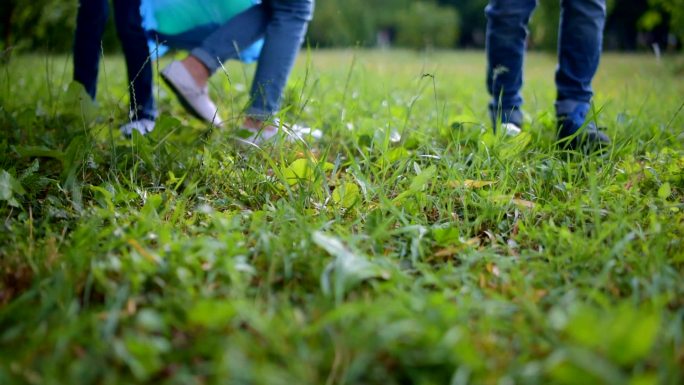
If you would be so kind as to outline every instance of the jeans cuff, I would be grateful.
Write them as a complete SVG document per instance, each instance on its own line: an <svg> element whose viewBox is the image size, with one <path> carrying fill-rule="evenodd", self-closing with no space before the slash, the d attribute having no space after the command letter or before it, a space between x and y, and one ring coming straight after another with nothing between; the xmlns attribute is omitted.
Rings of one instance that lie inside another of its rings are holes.
<svg viewBox="0 0 684 385"><path fill-rule="evenodd" d="M490 103L489 108L490 117L495 127L500 118L501 123L512 123L518 126L522 126L523 120L523 114L521 110L518 106L504 108L493 103Z"/></svg>
<svg viewBox="0 0 684 385"><path fill-rule="evenodd" d="M249 107L246 112L246 115L255 119L263 121L266 121L272 118L275 114L274 112L267 111L259 108L253 107Z"/></svg>
<svg viewBox="0 0 684 385"><path fill-rule="evenodd" d="M132 109L129 112L129 120L134 121L145 119L155 121L158 116L158 112L156 109L152 110L146 110L140 109L136 110Z"/></svg>
<svg viewBox="0 0 684 385"><path fill-rule="evenodd" d="M556 115L558 116L565 115L569 115L573 113L579 106L584 106L588 111L589 103L587 102L580 101L565 99L567 100L560 100L555 102Z"/></svg>
<svg viewBox="0 0 684 385"><path fill-rule="evenodd" d="M216 72L216 71L221 65L221 64L216 56L211 54L202 48L198 47L191 50L191 55L197 58L208 70L210 75Z"/></svg>

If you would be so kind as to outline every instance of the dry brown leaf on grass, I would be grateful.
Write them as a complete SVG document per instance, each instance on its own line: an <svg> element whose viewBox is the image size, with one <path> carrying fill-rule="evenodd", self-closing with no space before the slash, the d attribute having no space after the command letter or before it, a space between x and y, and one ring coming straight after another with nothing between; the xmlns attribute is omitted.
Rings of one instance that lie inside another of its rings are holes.
<svg viewBox="0 0 684 385"><path fill-rule="evenodd" d="M493 185L497 183L497 181L479 180L466 179L462 181L455 180L448 182L448 185L453 188L457 188L461 187L466 188L481 188Z"/></svg>
<svg viewBox="0 0 684 385"><path fill-rule="evenodd" d="M493 196L492 199L494 202L501 203L512 203L520 207L532 209L537 205L533 202L528 200L520 199L510 195L500 195L498 196Z"/></svg>
<svg viewBox="0 0 684 385"><path fill-rule="evenodd" d="M535 207L536 204L534 202L522 199L517 198L513 198L512 201L515 204L522 207L529 208L531 209Z"/></svg>
<svg viewBox="0 0 684 385"><path fill-rule="evenodd" d="M451 246L446 247L435 252L434 256L442 258L445 257L450 257L455 255L460 252L467 247L479 247L482 241L479 237L473 237L464 242L457 245Z"/></svg>

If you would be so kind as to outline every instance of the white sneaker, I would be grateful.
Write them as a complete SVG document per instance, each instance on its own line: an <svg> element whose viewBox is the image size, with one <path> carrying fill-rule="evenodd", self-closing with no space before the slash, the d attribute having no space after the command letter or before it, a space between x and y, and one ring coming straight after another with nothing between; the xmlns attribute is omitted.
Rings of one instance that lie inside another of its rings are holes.
<svg viewBox="0 0 684 385"><path fill-rule="evenodd" d="M208 87L199 87L189 72L180 61L174 61L162 70L161 77L176 95L183 106L186 110L198 118L217 126L221 125L223 121L219 115L217 107L209 97L208 92Z"/></svg>
<svg viewBox="0 0 684 385"><path fill-rule="evenodd" d="M309 138L316 140L320 140L322 137L322 131L317 129L313 129L295 124L291 125L281 124L277 119L271 124L265 125L260 129L248 127L244 127L240 130L248 137L239 138L240 141L253 145L260 145L276 137L280 131L279 127L282 127L282 131L287 135L285 140L291 142L298 141L304 141Z"/></svg>
<svg viewBox="0 0 684 385"><path fill-rule="evenodd" d="M505 135L510 137L514 137L520 134L521 132L521 128L515 124L513 123L503 123L502 125L501 123L501 128L505 134Z"/></svg>
<svg viewBox="0 0 684 385"><path fill-rule="evenodd" d="M145 135L153 131L155 125L155 121L148 119L138 119L140 120L135 120L121 126L120 129L121 132L125 137L130 138L135 130L141 134L141 135Z"/></svg>

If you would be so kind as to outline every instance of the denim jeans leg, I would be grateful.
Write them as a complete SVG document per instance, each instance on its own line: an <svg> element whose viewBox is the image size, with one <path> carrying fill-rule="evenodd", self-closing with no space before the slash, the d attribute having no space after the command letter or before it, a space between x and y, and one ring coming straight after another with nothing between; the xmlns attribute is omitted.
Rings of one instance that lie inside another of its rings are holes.
<svg viewBox="0 0 684 385"><path fill-rule="evenodd" d="M140 11L140 0L114 0L114 10L117 33L121 41L125 57L129 81L130 112L132 119L155 119L157 115L153 92L153 77L152 66L146 34L142 27L142 19Z"/></svg>
<svg viewBox="0 0 684 385"><path fill-rule="evenodd" d="M88 94L94 99L96 95L99 64L102 52L101 47L101 41L108 17L109 6L107 0L80 0L79 4L73 52L74 68L73 79L84 86Z"/></svg>
<svg viewBox="0 0 684 385"><path fill-rule="evenodd" d="M207 35L190 53L197 58L206 66L210 73L214 73L221 65L221 63L231 59L238 59L241 50L247 48L264 36L269 18L266 8L263 3L254 6L237 15ZM198 37L202 31L198 30L193 30L184 36L184 40L191 40ZM173 40L169 43L173 46Z"/></svg>
<svg viewBox="0 0 684 385"><path fill-rule="evenodd" d="M556 73L557 96L556 109L558 115L571 114L580 104L589 105L593 95L591 83L599 64L602 46L602 38L606 15L606 0L561 0L561 20L559 42L559 63Z"/></svg>
<svg viewBox="0 0 684 385"><path fill-rule="evenodd" d="M250 93L251 103L248 114L261 118L266 118L279 110L283 90L294 64L305 35L308 24L313 14L314 0L269 0L264 2L268 9L270 16L265 35L264 43Z"/></svg>
<svg viewBox="0 0 684 385"><path fill-rule="evenodd" d="M487 17L486 48L488 64L487 69L487 88L492 98L489 107L491 116L494 123L500 116L503 123L514 123L518 125L522 124L522 114L520 110L523 100L520 92L523 82L523 67L529 19L536 6L536 0L490 0L485 12Z"/></svg>

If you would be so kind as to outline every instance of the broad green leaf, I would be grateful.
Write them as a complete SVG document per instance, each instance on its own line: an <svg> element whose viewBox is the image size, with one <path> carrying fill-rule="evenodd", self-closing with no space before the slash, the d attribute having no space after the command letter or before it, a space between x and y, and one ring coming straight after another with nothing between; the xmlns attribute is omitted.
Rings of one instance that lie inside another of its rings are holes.
<svg viewBox="0 0 684 385"><path fill-rule="evenodd" d="M433 165L422 171L414 177L409 188L412 191L419 191L423 189L434 177L436 173L436 166Z"/></svg>
<svg viewBox="0 0 684 385"><path fill-rule="evenodd" d="M283 175L290 186L300 182L312 182L315 178L315 168L318 164L323 171L330 171L334 169L334 164L327 162L319 163L311 159L301 158L296 160L283 170Z"/></svg>
<svg viewBox="0 0 684 385"><path fill-rule="evenodd" d="M355 183L347 182L339 186L335 189L332 194L332 198L333 202L345 208L349 208L359 201L360 194L359 191L359 187Z"/></svg>
<svg viewBox="0 0 684 385"><path fill-rule="evenodd" d="M666 183L668 182L662 184L658 190L658 197L664 200L668 198L671 194L672 193L670 183Z"/></svg>
<svg viewBox="0 0 684 385"><path fill-rule="evenodd" d="M65 109L80 117L83 117L87 122L91 121L96 117L98 108L96 104L87 92L82 84L74 81L69 84L63 99Z"/></svg>
<svg viewBox="0 0 684 385"><path fill-rule="evenodd" d="M459 228L451 226L450 227L440 228L433 229L433 236L438 245L445 246L460 243L459 239L460 233Z"/></svg>
<svg viewBox="0 0 684 385"><path fill-rule="evenodd" d="M501 149L500 155L502 159L507 159L519 155L528 145L531 141L531 135L527 132L523 131L514 137L507 139Z"/></svg>
<svg viewBox="0 0 684 385"><path fill-rule="evenodd" d="M624 305L618 311L612 322L611 334L612 340L610 346L610 355L618 362L622 364L631 364L647 355L653 346L659 331L660 319L658 315Z"/></svg>
<svg viewBox="0 0 684 385"><path fill-rule="evenodd" d="M468 113L464 113L455 115L449 117L449 121L453 122L451 125L453 126L462 123L479 123L480 120L473 115Z"/></svg>
<svg viewBox="0 0 684 385"><path fill-rule="evenodd" d="M334 170L335 167L334 164L333 164L329 162L323 162L321 167L323 171L328 172Z"/></svg>
<svg viewBox="0 0 684 385"><path fill-rule="evenodd" d="M313 233L312 238L315 244L325 250L335 259L327 265L321 277L321 286L324 294L328 295L333 294L337 301L341 301L347 291L365 280L373 278L378 278L389 279L389 274L384 269L368 260L366 257L356 254L346 247L338 238L317 231Z"/></svg>
<svg viewBox="0 0 684 385"><path fill-rule="evenodd" d="M95 195L96 199L101 206L106 207L113 213L115 211L115 207L112 200L113 195L110 191L103 187L91 185L87 187L92 191L96 193Z"/></svg>
<svg viewBox="0 0 684 385"><path fill-rule="evenodd" d="M595 352L585 348L571 347L559 351L549 358L549 371L552 377L559 383L572 384L592 384L596 383L609 384L620 384L625 383L625 378L619 368L611 362Z"/></svg>
<svg viewBox="0 0 684 385"><path fill-rule="evenodd" d="M578 306L572 309L572 316L571 321L567 323L567 330L566 330L573 340L580 345L594 348L601 345L605 345L607 336L603 331L597 328L601 318L596 309L586 306Z"/></svg>
<svg viewBox="0 0 684 385"><path fill-rule="evenodd" d="M385 157L390 163L392 163L400 160L405 159L410 155L409 151L406 148L402 147L396 147L398 148L394 148L387 153Z"/></svg>
<svg viewBox="0 0 684 385"><path fill-rule="evenodd" d="M436 166L432 165L426 169L419 172L412 180L408 190L403 192L393 199L395 203L400 201L419 192L433 179L437 171Z"/></svg>
<svg viewBox="0 0 684 385"><path fill-rule="evenodd" d="M658 378L657 374L653 373L646 373L644 374L640 374L636 375L630 379L629 384L630 385L657 385L658 383Z"/></svg>
<svg viewBox="0 0 684 385"><path fill-rule="evenodd" d="M624 304L616 308L598 309L587 306L580 306L573 309L573 315L567 326L567 331L569 335L576 344L606 353L613 360L621 364L630 364L646 356L654 344L659 331L660 317L656 314L649 311L636 308L629 304Z"/></svg>
<svg viewBox="0 0 684 385"><path fill-rule="evenodd" d="M20 156L25 157L30 157L51 158L56 159L60 161L64 161L64 152L52 149L42 146L18 146L14 149Z"/></svg>
<svg viewBox="0 0 684 385"><path fill-rule="evenodd" d="M497 136L489 130L483 134L480 139L479 145L482 147L490 148L494 146L497 142Z"/></svg>
<svg viewBox="0 0 684 385"><path fill-rule="evenodd" d="M19 182L10 174L4 170L0 170L0 201L6 201L12 206L18 207L19 205L15 198L15 194L18 195L24 195L25 191Z"/></svg>
<svg viewBox="0 0 684 385"><path fill-rule="evenodd" d="M131 370L137 379L143 381L148 379L160 370L164 364L161 358L161 354L168 352L171 348L170 342L161 337L154 337L134 335L131 334L125 337L125 349L128 353L124 357Z"/></svg>
<svg viewBox="0 0 684 385"><path fill-rule="evenodd" d="M188 316L189 323L199 326L210 328L219 328L227 326L236 313L234 307L228 300L202 299L197 302L190 310Z"/></svg>
<svg viewBox="0 0 684 385"><path fill-rule="evenodd" d="M152 309L142 309L137 313L136 320L138 326L145 330L156 332L162 332L166 329L166 325L163 316L158 312Z"/></svg>

